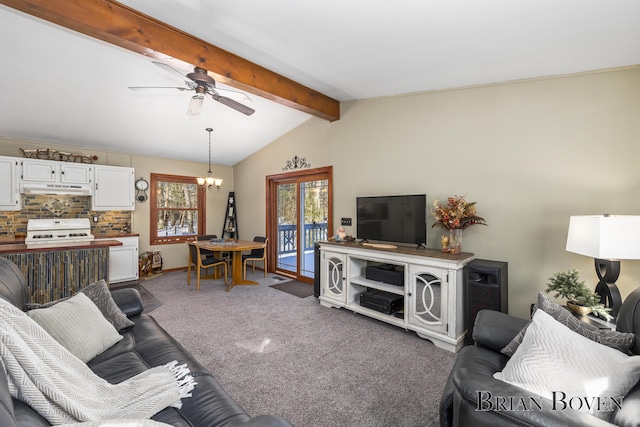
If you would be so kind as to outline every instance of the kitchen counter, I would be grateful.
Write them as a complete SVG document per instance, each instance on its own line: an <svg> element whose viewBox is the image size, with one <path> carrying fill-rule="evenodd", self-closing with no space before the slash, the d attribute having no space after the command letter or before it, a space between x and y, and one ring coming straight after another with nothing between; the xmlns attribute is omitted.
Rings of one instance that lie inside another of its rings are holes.
<svg viewBox="0 0 640 427"><path fill-rule="evenodd" d="M47 244L27 245L23 243L4 244L0 245L0 257L6 254L17 253L40 252L47 252L61 250L90 249L97 249L112 246L122 246L121 242L104 238L101 238L90 241L82 242L71 242L67 243L61 242Z"/></svg>
<svg viewBox="0 0 640 427"><path fill-rule="evenodd" d="M101 234L99 235L95 234L94 237L96 239L111 239L118 238L135 237L139 237L139 233L132 233L114 232L110 232L112 233Z"/></svg>
<svg viewBox="0 0 640 427"><path fill-rule="evenodd" d="M0 237L0 245L19 244L24 243L25 239L25 238L24 234L23 236L12 237L6 236Z"/></svg>

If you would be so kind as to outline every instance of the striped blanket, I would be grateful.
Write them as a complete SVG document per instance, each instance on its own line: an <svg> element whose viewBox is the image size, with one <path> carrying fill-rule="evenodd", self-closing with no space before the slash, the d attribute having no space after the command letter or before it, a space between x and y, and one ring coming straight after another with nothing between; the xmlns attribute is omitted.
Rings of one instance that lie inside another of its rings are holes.
<svg viewBox="0 0 640 427"><path fill-rule="evenodd" d="M19 309L0 298L0 356L8 380L10 393L15 398L26 403L54 425L63 423L126 418L149 418L167 406L180 407L182 398L190 397L193 389L196 384L185 365L178 366L176 361L163 366L152 368L119 384L111 384L99 377L84 363L64 348L33 320Z"/></svg>

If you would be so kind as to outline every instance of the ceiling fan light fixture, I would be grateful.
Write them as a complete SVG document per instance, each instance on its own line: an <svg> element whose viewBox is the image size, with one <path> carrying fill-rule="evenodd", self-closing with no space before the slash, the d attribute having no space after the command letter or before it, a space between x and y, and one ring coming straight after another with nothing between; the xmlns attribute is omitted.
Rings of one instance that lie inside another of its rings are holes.
<svg viewBox="0 0 640 427"><path fill-rule="evenodd" d="M192 116L197 115L199 115L201 112L204 99L204 94L200 94L198 93L192 97L189 105L187 114Z"/></svg>
<svg viewBox="0 0 640 427"><path fill-rule="evenodd" d="M206 177L200 177L196 178L198 186L205 186L209 189L215 186L217 190L220 190L223 180L219 178L214 178L211 169L211 132L214 130L211 128L204 129L209 133L209 144L208 171Z"/></svg>

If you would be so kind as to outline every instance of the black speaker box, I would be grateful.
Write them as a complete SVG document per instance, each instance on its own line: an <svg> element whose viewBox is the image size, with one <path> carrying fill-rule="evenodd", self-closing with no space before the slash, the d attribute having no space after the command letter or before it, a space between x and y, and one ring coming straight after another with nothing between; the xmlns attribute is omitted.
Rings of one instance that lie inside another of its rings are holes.
<svg viewBox="0 0 640 427"><path fill-rule="evenodd" d="M489 309L508 313L508 262L475 259L467 264L465 270L465 288L464 293L465 311L465 325L467 329L466 343L471 344L473 326L478 312L483 309Z"/></svg>
<svg viewBox="0 0 640 427"><path fill-rule="evenodd" d="M393 268L393 266L389 267L389 266L380 265L378 266L366 266L365 277L367 279L397 286L404 286L404 271Z"/></svg>

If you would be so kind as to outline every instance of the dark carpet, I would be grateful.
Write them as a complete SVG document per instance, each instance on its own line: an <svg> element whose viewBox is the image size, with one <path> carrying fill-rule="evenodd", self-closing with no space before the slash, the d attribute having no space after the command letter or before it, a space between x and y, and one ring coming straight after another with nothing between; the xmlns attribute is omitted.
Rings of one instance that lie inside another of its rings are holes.
<svg viewBox="0 0 640 427"><path fill-rule="evenodd" d="M136 282L126 282L121 284L116 284L109 286L112 290L128 288L134 288L139 292L143 302L144 308L143 312L148 314L162 305L162 302L156 298L144 287L140 283Z"/></svg>
<svg viewBox="0 0 640 427"><path fill-rule="evenodd" d="M278 283L270 286L270 287L287 293L296 296L300 298L305 298L314 295L314 285L306 283L295 280L289 280L289 281Z"/></svg>

